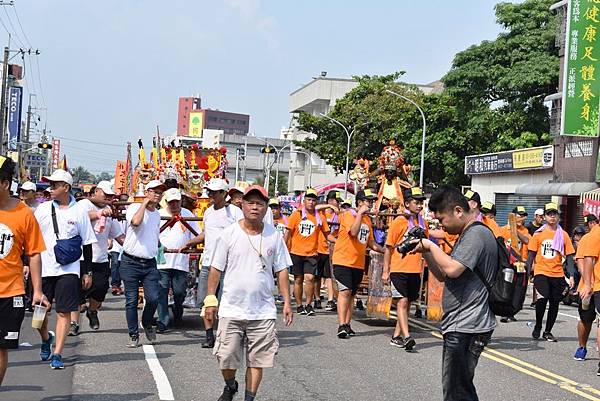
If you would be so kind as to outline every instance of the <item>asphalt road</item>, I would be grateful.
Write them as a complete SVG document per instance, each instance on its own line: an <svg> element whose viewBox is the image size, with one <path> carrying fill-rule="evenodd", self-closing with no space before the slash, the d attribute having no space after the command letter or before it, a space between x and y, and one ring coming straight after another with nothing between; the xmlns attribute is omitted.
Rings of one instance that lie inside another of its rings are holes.
<svg viewBox="0 0 600 401"><path fill-rule="evenodd" d="M20 342L33 344L10 353L9 369L3 386L0 390L0 400L15 401L112 400L116 401L173 399L202 401L218 399L223 384L216 362L210 351L200 347L203 336L197 310L187 310L182 328L160 335L154 347L126 348L127 334L122 297L109 296L100 316L101 326L99 332L91 332L83 316L81 336L69 338L65 358L67 368L63 371L52 371L45 362L39 362L39 337L30 327L30 314L23 324L23 334ZM394 323L367 319L363 312L357 312L357 322L352 325L359 335L349 340L340 340L335 335L337 327L335 314L324 311L313 317L297 316L291 328L279 327L281 347L275 368L266 371L256 400L441 400L441 342L435 324L421 319L412 319L411 326L418 346L412 354L388 345ZM533 310L528 307L517 316L518 322L499 325L492 342L481 358L476 373L476 385L481 400L600 400L600 378L596 374L599 359L593 343L589 344L588 360L579 363L572 359L576 346L577 310L572 307L562 306L554 331L558 344L531 340L529 322L534 318ZM243 384L243 374L238 374L238 381ZM243 392L234 399L243 400Z"/></svg>

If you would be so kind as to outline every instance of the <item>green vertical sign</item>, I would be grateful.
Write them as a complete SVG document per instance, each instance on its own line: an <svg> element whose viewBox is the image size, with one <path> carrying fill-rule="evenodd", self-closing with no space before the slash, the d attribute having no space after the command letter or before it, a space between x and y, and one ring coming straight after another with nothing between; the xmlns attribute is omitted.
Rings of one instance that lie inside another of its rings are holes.
<svg viewBox="0 0 600 401"><path fill-rule="evenodd" d="M561 135L582 136L594 137L598 136L600 97L600 39L600 0L569 0L568 5L567 27L562 100Z"/></svg>

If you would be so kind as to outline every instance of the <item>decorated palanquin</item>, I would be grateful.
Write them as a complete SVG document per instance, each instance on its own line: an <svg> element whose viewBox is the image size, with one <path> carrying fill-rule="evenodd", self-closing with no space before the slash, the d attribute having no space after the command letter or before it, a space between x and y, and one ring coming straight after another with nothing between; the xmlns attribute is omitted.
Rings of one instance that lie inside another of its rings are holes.
<svg viewBox="0 0 600 401"><path fill-rule="evenodd" d="M388 146L384 147L378 159L378 167L374 174L377 176L378 198L374 210L379 212L383 202L387 202L398 205L404 206L403 194L403 190L415 186L410 174L412 167L407 163L403 153L403 148L396 144L394 140L391 140Z"/></svg>

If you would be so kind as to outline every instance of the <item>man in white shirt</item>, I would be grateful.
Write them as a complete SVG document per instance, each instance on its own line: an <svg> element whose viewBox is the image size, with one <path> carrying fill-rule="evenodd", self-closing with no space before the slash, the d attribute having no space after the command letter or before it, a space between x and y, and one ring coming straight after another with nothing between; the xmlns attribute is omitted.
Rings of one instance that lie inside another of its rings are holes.
<svg viewBox="0 0 600 401"><path fill-rule="evenodd" d="M204 242L204 250L202 255L201 266L198 282L198 299L203 301L207 292L208 277L213 256L219 238L222 232L225 228L242 219L243 215L241 209L235 206L226 204L227 190L227 183L224 179L218 178L214 178L209 181L205 187L208 191L208 195L212 199L213 203L205 212L203 217L204 227L204 232L187 243L186 247L192 247L200 243ZM213 348L215 341L212 322L204 318L204 324L206 332L206 340L202 344L202 348Z"/></svg>
<svg viewBox="0 0 600 401"><path fill-rule="evenodd" d="M54 301L57 314L56 325L56 339L53 333L48 331L48 322L47 317L39 331L42 339L40 356L43 361L51 359L51 369L65 369L62 360L62 353L69 327L71 313L79 310L80 286L86 291L91 285L92 281L91 269L92 257L92 244L97 241L87 214L76 202L70 192L73 181L71 174L61 169L57 169L48 177L43 177L42 181L49 182L50 195L52 200L43 203L36 208L35 215L41 228L47 250L41 253L42 261L42 291L50 303ZM58 240L61 244L67 241L73 243L73 248L78 249L74 244L79 243L82 249L78 254L70 253L66 259L61 258L61 251L57 255L55 251L61 249L60 245L55 249ZM57 256L63 263L57 262ZM56 344L53 352L52 343ZM79 260L83 253L83 261ZM80 274L82 278L82 284L80 284Z"/></svg>
<svg viewBox="0 0 600 401"><path fill-rule="evenodd" d="M172 287L174 303L172 307L174 318L173 325L181 324L183 313L183 303L185 299L187 286L187 279L189 271L189 255L177 252L196 236L179 220L163 230L160 235L160 242L165 249L164 264L158 264L161 291L158 306L157 333L165 332L169 324L168 295ZM167 217L181 216L183 218L196 217L191 211L182 207L182 195L180 190L172 187L165 192L164 197L167 205L166 209L160 209L160 216ZM198 235L202 232L195 221L186 222Z"/></svg>
<svg viewBox="0 0 600 401"><path fill-rule="evenodd" d="M122 281L120 277L119 268L121 259L122 245L115 241L109 240L109 254L111 273L111 289L112 295L123 295L124 293L122 287ZM126 221L121 221L115 220L115 223L118 224L123 232L124 234L126 231ZM121 202L127 202L128 198L128 194L120 194L118 200Z"/></svg>
<svg viewBox="0 0 600 401"><path fill-rule="evenodd" d="M92 330L98 330L100 325L98 317L98 311L104 301L109 285L109 280L111 273L109 263L109 256L108 249L110 240L123 244L125 237L124 233L118 221L112 218L112 210L108 205L115 194L109 181L100 181L96 187L90 190L90 198L82 200L77 204L88 213L90 220L94 227L97 241L92 247L93 252L92 267L92 271L93 279L91 287L84 295L81 300L85 303L89 299L89 306L85 314L89 321L89 325ZM78 316L74 321L79 322Z"/></svg>
<svg viewBox="0 0 600 401"><path fill-rule="evenodd" d="M145 187L145 198L142 203L134 203L129 206L126 213L127 228L120 268L120 274L124 284L126 303L126 314L129 336L129 341L127 346L131 348L139 346L139 332L137 306L138 300L139 283L143 283L145 304L142 316L142 323L147 340L152 343L156 338L156 334L152 325L153 317L157 308L160 290L160 275L157 268L156 258L158 251L160 228L160 214L157 208L166 187L163 183L157 180L151 180Z"/></svg>
<svg viewBox="0 0 600 401"><path fill-rule="evenodd" d="M235 379L236 371L240 368L244 352L247 360L245 400L253 401L262 378L262 369L272 367L279 344L275 328L275 323L277 311L272 293L274 285L273 275L277 276L279 290L284 299L283 314L286 327L292 323L293 315L290 302L287 268L293 264L281 234L271 225L262 222L267 210L268 195L265 189L255 184L245 191L242 208L244 215L244 219L224 229L217 245L211 265L208 286L208 294L204 301L207 319L211 321L216 317L216 309L218 305L219 325L214 353L217 357L225 385L220 401L230 401L238 390L238 384ZM215 295L221 276L224 277L220 306Z"/></svg>

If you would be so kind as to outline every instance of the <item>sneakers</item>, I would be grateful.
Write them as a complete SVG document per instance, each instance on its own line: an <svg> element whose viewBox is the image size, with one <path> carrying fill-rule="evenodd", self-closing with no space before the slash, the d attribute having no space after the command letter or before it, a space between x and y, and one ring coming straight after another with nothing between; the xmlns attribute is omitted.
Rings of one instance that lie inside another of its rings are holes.
<svg viewBox="0 0 600 401"><path fill-rule="evenodd" d="M543 338L544 339L549 342L557 342L557 339L553 336L551 332L544 332L542 336Z"/></svg>
<svg viewBox="0 0 600 401"><path fill-rule="evenodd" d="M112 295L117 296L115 295L119 295L120 289L120 287L115 285L113 285L111 289Z"/></svg>
<svg viewBox="0 0 600 401"><path fill-rule="evenodd" d="M150 325L149 327L144 327L144 332L147 339L150 343L154 343L152 342L156 341L156 332L153 326Z"/></svg>
<svg viewBox="0 0 600 401"><path fill-rule="evenodd" d="M225 385L223 391L221 395L218 399L218 401L232 401L234 396L238 391L238 383L239 382L235 381L235 385L232 389L227 385Z"/></svg>
<svg viewBox="0 0 600 401"><path fill-rule="evenodd" d="M584 347L579 347L576 351L575 355L574 356L574 360L579 361L584 361L586 357L587 351L588 350Z"/></svg>
<svg viewBox="0 0 600 401"><path fill-rule="evenodd" d="M541 329L539 328L534 328L533 332L532 333L532 338L537 340L538 339L540 338Z"/></svg>
<svg viewBox="0 0 600 401"><path fill-rule="evenodd" d="M56 370L60 370L64 369L64 364L62 361L62 356L59 354L53 354L51 357L51 361L50 365L51 369Z"/></svg>
<svg viewBox="0 0 600 401"><path fill-rule="evenodd" d="M306 304L305 311L307 316L314 316L315 314L315 312L313 308L309 303L307 306Z"/></svg>
<svg viewBox="0 0 600 401"><path fill-rule="evenodd" d="M346 327L346 331L347 331L349 336L355 336L356 334L356 332L351 328L350 324L347 324Z"/></svg>
<svg viewBox="0 0 600 401"><path fill-rule="evenodd" d="M508 317L502 317L500 320L501 323L508 323L509 319L508 321Z"/></svg>
<svg viewBox="0 0 600 401"><path fill-rule="evenodd" d="M398 347L399 348L403 348L405 347L405 343L404 339L400 336L396 336L398 337L392 337L389 344L392 346Z"/></svg>
<svg viewBox="0 0 600 401"><path fill-rule="evenodd" d="M410 336L405 339L404 340L404 347L406 351L412 351L416 344L415 340L411 337Z"/></svg>
<svg viewBox="0 0 600 401"><path fill-rule="evenodd" d="M335 302L332 300L328 300L330 301L327 301L325 308L326 311L336 311L337 309Z"/></svg>
<svg viewBox="0 0 600 401"><path fill-rule="evenodd" d="M341 339L345 339L349 338L349 334L347 330L347 326L345 325L340 325L338 328L337 337Z"/></svg>
<svg viewBox="0 0 600 401"><path fill-rule="evenodd" d="M165 334L163 333L167 332L167 327L163 324L159 322L158 321L156 328L156 333L159 334Z"/></svg>
<svg viewBox="0 0 600 401"><path fill-rule="evenodd" d="M320 299L316 299L315 301L314 299L313 305L314 309L323 309L321 300Z"/></svg>
<svg viewBox="0 0 600 401"><path fill-rule="evenodd" d="M423 313L421 309L416 309L414 315L415 318L423 318Z"/></svg>
<svg viewBox="0 0 600 401"><path fill-rule="evenodd" d="M360 299L356 301L356 309L361 311L364 310L364 306L362 300L361 301Z"/></svg>
<svg viewBox="0 0 600 401"><path fill-rule="evenodd" d="M129 339L127 345L128 348L134 348L139 347L139 335L135 334L136 335L129 335Z"/></svg>
<svg viewBox="0 0 600 401"><path fill-rule="evenodd" d="M71 322L70 324L70 328L68 334L68 336L78 336L79 334L80 328L79 324L75 322Z"/></svg>
<svg viewBox="0 0 600 401"><path fill-rule="evenodd" d="M202 348L213 348L215 344L215 340L214 333L212 332L207 332L206 338L205 340L201 345ZM213 334L208 334L211 333Z"/></svg>
<svg viewBox="0 0 600 401"><path fill-rule="evenodd" d="M301 305L297 307L297 314L302 315L306 315L307 313L307 312L304 306L302 305Z"/></svg>
<svg viewBox="0 0 600 401"><path fill-rule="evenodd" d="M92 311L88 310L87 312L86 310L86 317L87 317L89 321L89 325L92 330L98 330L99 326L98 311Z"/></svg>
<svg viewBox="0 0 600 401"><path fill-rule="evenodd" d="M55 335L53 331L48 331L49 337L47 341L42 341L40 353L40 360L45 361L49 360L52 354L52 347L54 344L55 339Z"/></svg>
<svg viewBox="0 0 600 401"><path fill-rule="evenodd" d="M510 316L506 318L509 320L507 321L512 322L516 322L517 320L514 316Z"/></svg>

